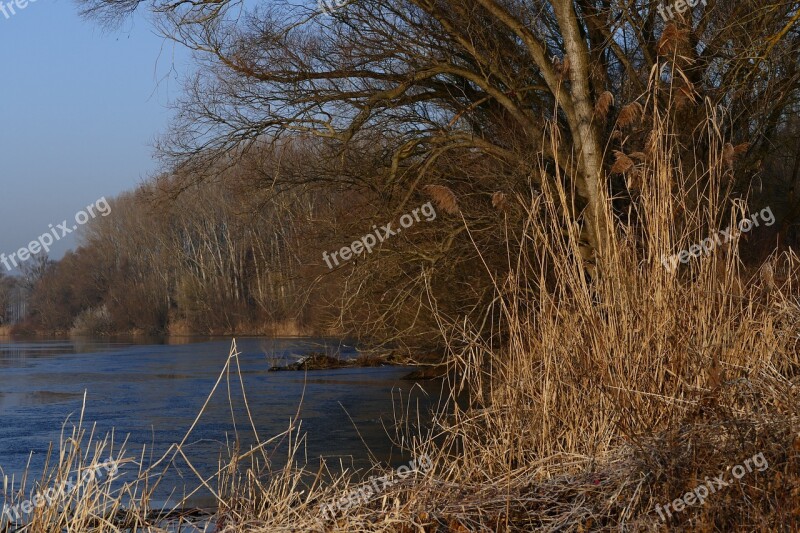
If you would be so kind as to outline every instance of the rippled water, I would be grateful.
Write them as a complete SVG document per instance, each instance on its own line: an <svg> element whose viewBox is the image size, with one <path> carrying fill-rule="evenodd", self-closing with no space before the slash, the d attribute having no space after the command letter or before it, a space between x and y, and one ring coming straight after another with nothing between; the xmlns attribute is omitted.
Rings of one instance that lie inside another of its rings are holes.
<svg viewBox="0 0 800 533"><path fill-rule="evenodd" d="M114 429L117 442L127 436L129 453L138 454L143 446L157 458L172 444L180 441L200 411L229 356L231 339L181 344L138 344L85 341L23 342L0 341L0 466L6 476L20 476L30 459L32 473L40 472L49 444L58 441L64 420L77 421L85 395L84 427L96 424L95 433L102 436ZM437 383L426 383L427 396L420 385L400 379L413 369L394 367L293 372L267 372L275 364L289 362L310 351L340 352L345 358L356 355L354 347L320 339L247 339L237 340L240 368L250 409L261 440L284 431L299 409L303 432L307 432L306 457L311 463L320 456L342 460L346 466L364 467L368 462L367 447L378 460L395 463L401 458L389 440L397 408L407 405L409 393L427 409L439 392ZM188 455L194 465L205 475L215 472L221 452L236 438L225 378L189 440ZM252 442L239 383L233 373L230 386L233 409L244 450ZM198 484L184 464L171 470L166 487L193 487ZM278 467L284 459L283 448L273 456Z"/></svg>

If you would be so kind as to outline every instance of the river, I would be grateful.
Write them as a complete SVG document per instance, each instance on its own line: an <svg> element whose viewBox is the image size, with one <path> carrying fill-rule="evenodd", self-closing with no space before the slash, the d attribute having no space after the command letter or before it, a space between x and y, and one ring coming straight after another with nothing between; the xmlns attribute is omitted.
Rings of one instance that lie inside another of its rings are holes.
<svg viewBox="0 0 800 533"><path fill-rule="evenodd" d="M144 448L146 457L159 458L171 445L181 441L197 416L227 362L232 338L222 339L186 339L144 344L133 341L73 340L39 341L0 341L0 414L0 466L7 481L18 478L28 467L34 479L41 472L49 445L58 442L65 420L76 424L86 397L83 425L102 437L113 430L117 444L127 437L127 455L137 457ZM304 372L268 372L271 366L290 362L311 351L338 353L347 358L358 354L353 346L330 339L289 339L237 338L238 364L251 414L262 441L285 430L298 412L306 438L302 459L313 465L321 456L347 467L367 467L370 455L383 462L396 464L405 458L391 442L395 415L408 405L409 396L426 411L438 397L440 382L418 384L400 379L413 369L400 367L350 368ZM205 476L217 471L220 454L224 457L238 430L242 450L254 443L234 362L230 379L230 402L227 378L223 380L187 442L187 455L195 467ZM194 474L180 461L167 472L162 497L176 488L178 493L200 485ZM272 456L277 467L285 460L285 446ZM198 505L209 500L200 493L193 501Z"/></svg>

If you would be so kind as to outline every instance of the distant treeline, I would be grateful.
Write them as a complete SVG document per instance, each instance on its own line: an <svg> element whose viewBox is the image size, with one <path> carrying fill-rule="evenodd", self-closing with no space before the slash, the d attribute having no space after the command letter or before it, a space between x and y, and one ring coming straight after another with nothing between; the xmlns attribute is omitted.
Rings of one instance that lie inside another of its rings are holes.
<svg viewBox="0 0 800 533"><path fill-rule="evenodd" d="M80 248L56 262L39 260L26 267L24 278L0 278L0 308L7 310L2 322L9 324L12 291L27 293L27 318L15 326L16 332L65 333L96 335L117 333L174 334L246 333L259 334L353 334L381 342L402 340L409 344L434 344L440 324L430 321L434 307L443 316L469 316L472 309L487 308L494 290L489 275L505 272L507 252L516 253L515 234L523 225L527 210L514 197L525 185L478 178L489 168L469 168L464 160L461 175L476 174L469 187L430 187L388 196L370 186L381 172L371 160L380 158L380 143L343 155L354 159L342 161L316 143L297 141L252 147L247 153L205 169L185 167L161 176L112 201L112 215L94 220L85 230ZM432 199L437 210L436 220L418 224L330 271L322 253L338 250L391 221L396 229L398 217ZM787 243L796 241L792 210L778 181L751 202L774 207L780 223L753 233L744 255L757 255L760 248L769 249L779 235ZM779 159L769 163L776 173L782 172ZM490 319L477 313L475 321Z"/></svg>
<svg viewBox="0 0 800 533"><path fill-rule="evenodd" d="M177 193L177 180L163 176L113 200L112 216L94 221L83 235L81 246L57 262L46 262L31 284L28 321L16 328L21 331L68 332L83 334L132 333L275 333L296 334L324 327L305 303L317 265L305 265L299 254L303 246L299 224L321 208L310 195L295 195L276 201L250 191L245 175L240 183L223 184L221 179L187 187ZM230 173L242 174L236 167Z"/></svg>
<svg viewBox="0 0 800 533"><path fill-rule="evenodd" d="M365 160L347 162L348 184L330 179L335 157L316 143L297 141L254 147L234 161L217 162L214 169L182 169L153 179L133 191L111 200L112 215L94 220L83 232L81 246L58 261L36 261L15 284L30 286L28 319L14 327L18 333L67 333L93 335L122 333L173 334L251 333L256 334L353 334L379 341L396 341L429 346L435 342L437 324L430 319L432 307L454 313L491 299L490 281L458 213L461 207L450 190L433 188L393 198L369 190L376 169L367 160L381 149L377 144L356 153ZM396 230L401 216L432 201L436 211L432 221L429 208L419 222L331 270L323 258L323 253L337 251L389 224ZM501 257L504 248L503 221L513 211L493 203L490 188L483 196L461 203L481 214L483 229L472 235L490 256ZM13 277L4 282L15 285Z"/></svg>

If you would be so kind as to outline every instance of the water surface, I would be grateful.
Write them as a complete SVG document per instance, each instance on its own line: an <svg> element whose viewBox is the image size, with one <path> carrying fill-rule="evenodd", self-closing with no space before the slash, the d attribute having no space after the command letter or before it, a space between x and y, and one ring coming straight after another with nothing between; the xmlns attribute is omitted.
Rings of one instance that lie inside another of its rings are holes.
<svg viewBox="0 0 800 533"><path fill-rule="evenodd" d="M0 340L0 465L4 475L18 477L30 461L31 473L40 472L50 442L58 442L64 421L77 422L85 396L84 428L95 425L95 434L102 436L114 430L116 441L128 438L127 450L134 456L144 449L155 458L163 454L171 444L181 441L205 402L228 359L232 339L199 342L139 345L131 342L84 341L19 342ZM299 411L303 432L307 434L303 459L312 463L321 456L341 460L344 465L360 468L367 466L370 454L379 460L395 464L404 459L390 441L398 410L407 406L409 392L415 405L421 400L424 412L438 395L438 383L426 383L427 396L419 384L400 379L412 369L396 367L327 370L308 372L268 372L271 366L290 362L309 351L339 352L344 357L354 357L357 352L349 345L325 339L269 339L249 338L237 340L240 369L251 414L262 440L282 432ZM243 450L254 442L245 409L235 364L229 380L225 378L188 441L188 456L204 476L216 471L220 454L240 436ZM183 463L169 472L166 488L195 487L198 481ZM285 446L280 447L272 457L277 467L285 463Z"/></svg>

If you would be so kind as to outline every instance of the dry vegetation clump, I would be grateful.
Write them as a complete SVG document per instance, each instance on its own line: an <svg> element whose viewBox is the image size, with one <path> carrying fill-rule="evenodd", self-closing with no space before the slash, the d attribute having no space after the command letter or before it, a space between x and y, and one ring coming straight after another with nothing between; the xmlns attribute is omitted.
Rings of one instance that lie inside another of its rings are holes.
<svg viewBox="0 0 800 533"><path fill-rule="evenodd" d="M469 407L440 420L445 443L436 482L455 490L442 491L426 486L428 507L411 505L416 513L425 512L453 531L574 531L607 530L788 531L800 528L800 512L796 497L800 490L798 405L800 301L797 296L799 260L793 253L773 254L760 269L746 269L738 257L738 242L669 272L659 259L701 240L716 228L735 224L744 215L721 185L725 162L710 162L702 177L683 176L664 150L646 167L643 195L631 208L639 222L607 237L605 250L596 258L599 275L590 280L584 273L576 239L559 209L564 193L556 185L530 200L528 229L520 253L505 279L496 279L498 318L492 341L480 341L465 324L448 323L455 368L466 380L454 385L470 397ZM662 523L654 505L664 505L757 453L763 453L770 467L710 496L703 506L689 507Z"/></svg>
<svg viewBox="0 0 800 533"><path fill-rule="evenodd" d="M143 469L136 467L142 463L127 455L126 441L118 442L112 435L101 438L83 425L84 409L76 424L63 427L57 451L52 445L48 451L42 473L37 475L29 469L20 479L3 474L3 494L0 521L0 533L50 533L64 531L76 532L142 530L144 526L152 522L153 510L149 504L153 489L147 485L147 476Z"/></svg>

